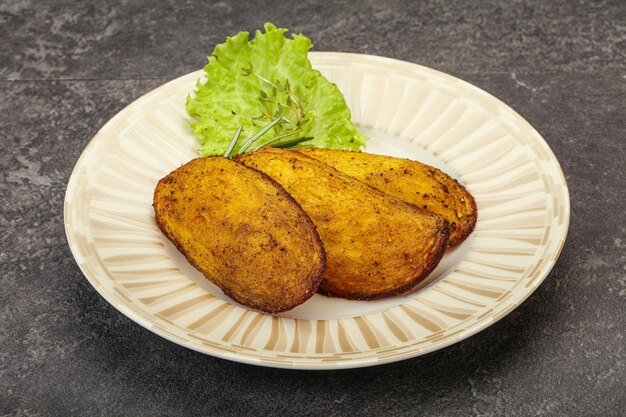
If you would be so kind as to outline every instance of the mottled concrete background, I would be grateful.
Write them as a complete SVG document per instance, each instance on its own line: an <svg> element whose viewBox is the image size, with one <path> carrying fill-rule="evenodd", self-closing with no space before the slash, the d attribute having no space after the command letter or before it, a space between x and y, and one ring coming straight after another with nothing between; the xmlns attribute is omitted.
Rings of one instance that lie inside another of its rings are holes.
<svg viewBox="0 0 626 417"><path fill-rule="evenodd" d="M626 205L624 172L626 156L626 1L383 1L283 2L82 2L55 0L44 2L3 0L0 4L0 196L0 415L231 416L301 415L566 416L626 416ZM311 36L318 50L345 51L384 55L430 66L465 79L499 97L525 116L546 139L563 165L571 191L572 217L568 242L555 268L535 294L503 320L464 342L423 357L374 368L332 372L308 372L266 369L229 362L186 350L139 327L106 303L82 276L67 247L63 229L62 200L71 169L87 142L110 117L136 98L168 80L202 67L214 44L242 29L253 30L268 20Z"/></svg>

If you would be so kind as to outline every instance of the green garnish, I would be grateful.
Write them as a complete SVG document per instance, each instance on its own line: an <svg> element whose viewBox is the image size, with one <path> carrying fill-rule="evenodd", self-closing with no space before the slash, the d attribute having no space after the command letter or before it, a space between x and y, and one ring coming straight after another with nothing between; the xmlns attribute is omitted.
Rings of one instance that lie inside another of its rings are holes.
<svg viewBox="0 0 626 417"><path fill-rule="evenodd" d="M235 134L232 139L228 148L226 151L223 156L229 158L231 155L235 145L239 139L242 129L243 125L239 125L239 126Z"/></svg>
<svg viewBox="0 0 626 417"><path fill-rule="evenodd" d="M256 31L253 41L249 39L249 32L242 32L227 39L225 43L217 45L204 70L206 81L197 83L193 96L187 98L186 108L189 115L196 119L191 125L201 142L200 153L205 156L220 154L230 155L256 149L273 143L283 145L290 141L280 142L282 138L294 136L298 138L313 137L307 141L307 146L358 151L363 147L366 137L358 133L351 120L351 114L341 93L336 86L324 78L319 71L313 69L307 57L308 50L312 47L311 41L303 35L292 35L291 40L285 36L287 29L278 28L267 22L264 26L265 32ZM271 122L276 122L255 139L251 140ZM251 145L262 136L265 140L257 145Z"/></svg>
<svg viewBox="0 0 626 417"><path fill-rule="evenodd" d="M281 148L293 148L300 144L306 142L311 141L315 138L311 137L301 137L303 138L299 138L284 142L271 145L272 147Z"/></svg>
<svg viewBox="0 0 626 417"><path fill-rule="evenodd" d="M275 137L269 141L264 142L255 146L252 146L249 150L249 152L255 151L264 147L268 146L272 146L272 144L278 142L278 141L287 137L292 136L298 133L299 132L296 131L292 132L286 133Z"/></svg>
<svg viewBox="0 0 626 417"><path fill-rule="evenodd" d="M257 140L266 133L273 127L283 120L281 115L279 116L264 127L258 132L244 143L240 148L238 154L243 154L251 144Z"/></svg>

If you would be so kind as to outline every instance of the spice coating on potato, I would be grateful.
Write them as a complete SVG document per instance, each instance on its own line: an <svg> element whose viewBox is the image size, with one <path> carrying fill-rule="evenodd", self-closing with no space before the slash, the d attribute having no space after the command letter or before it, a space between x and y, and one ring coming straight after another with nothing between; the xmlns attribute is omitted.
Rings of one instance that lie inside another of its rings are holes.
<svg viewBox="0 0 626 417"><path fill-rule="evenodd" d="M154 208L157 225L195 267L233 299L246 306L270 313L286 311L304 302L316 292L325 267L325 252L315 227L308 216L282 187L266 175L223 157L197 158L177 169L159 181L154 193Z"/></svg>
<svg viewBox="0 0 626 417"><path fill-rule="evenodd" d="M464 187L451 177L434 167L411 160L365 153L312 148L298 150L304 154L331 166L344 173L377 189L411 204L444 217L449 222L450 232L449 247L454 246L464 241L474 229L477 219L477 207L474 199Z"/></svg>
<svg viewBox="0 0 626 417"><path fill-rule="evenodd" d="M323 294L351 299L371 300L402 293L416 285L431 272L443 256L448 238L448 223L441 217L417 208L372 188L344 174L325 164L294 151L266 148L256 152L239 156L238 161L266 173L285 188L309 215L316 226L326 250L327 258L327 268L318 291Z"/></svg>

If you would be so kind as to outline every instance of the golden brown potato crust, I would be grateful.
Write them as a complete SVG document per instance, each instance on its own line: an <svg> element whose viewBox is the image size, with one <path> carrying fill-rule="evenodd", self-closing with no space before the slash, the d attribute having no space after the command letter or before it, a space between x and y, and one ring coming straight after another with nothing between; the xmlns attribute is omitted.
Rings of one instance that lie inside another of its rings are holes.
<svg viewBox="0 0 626 417"><path fill-rule="evenodd" d="M325 164L296 152L270 148L265 149L238 157L238 161L268 174L285 188L310 216L316 226L326 250L327 258L327 268L318 290L322 294L353 299L371 300L401 293L413 287L431 272L443 256L448 238L448 223L441 217L417 208L372 188L344 174Z"/></svg>
<svg viewBox="0 0 626 417"><path fill-rule="evenodd" d="M197 269L237 302L252 308L271 313L286 311L304 302L316 292L325 268L325 252L315 227L308 216L282 187L266 175L223 157L197 158L177 169L159 181L154 193L154 207L157 225Z"/></svg>
<svg viewBox="0 0 626 417"><path fill-rule="evenodd" d="M323 162L352 177L388 194L421 208L444 217L449 222L450 232L449 247L456 245L464 241L474 229L477 219L477 207L474 199L466 189L454 179L434 167L411 160L364 153L314 148L300 149L299 152Z"/></svg>

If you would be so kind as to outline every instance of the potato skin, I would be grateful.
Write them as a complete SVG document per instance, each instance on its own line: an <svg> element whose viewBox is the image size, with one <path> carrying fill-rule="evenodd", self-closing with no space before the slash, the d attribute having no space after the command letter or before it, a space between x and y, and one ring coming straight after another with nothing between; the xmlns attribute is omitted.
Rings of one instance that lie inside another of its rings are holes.
<svg viewBox="0 0 626 417"><path fill-rule="evenodd" d="M325 270L325 252L315 227L308 216L289 194L267 175L222 157L196 158L160 180L155 190L153 203L157 225L161 230L205 277L217 285L230 297L243 305L269 313L286 311L304 302L315 293Z"/></svg>
<svg viewBox="0 0 626 417"><path fill-rule="evenodd" d="M352 299L371 300L402 293L412 288L431 272L443 256L448 238L448 223L441 217L417 208L372 188L316 160L294 151L266 148L256 152L239 156L238 161L268 174L285 188L309 215L316 226L326 250L327 258L327 268L318 290L322 294Z"/></svg>
<svg viewBox="0 0 626 417"><path fill-rule="evenodd" d="M379 190L423 209L442 216L448 221L450 228L450 238L447 247L452 247L464 241L473 232L477 219L477 208L474 198L464 187L451 177L434 167L411 160L365 153L315 148L306 148L298 151L308 156L329 165L346 174Z"/></svg>

